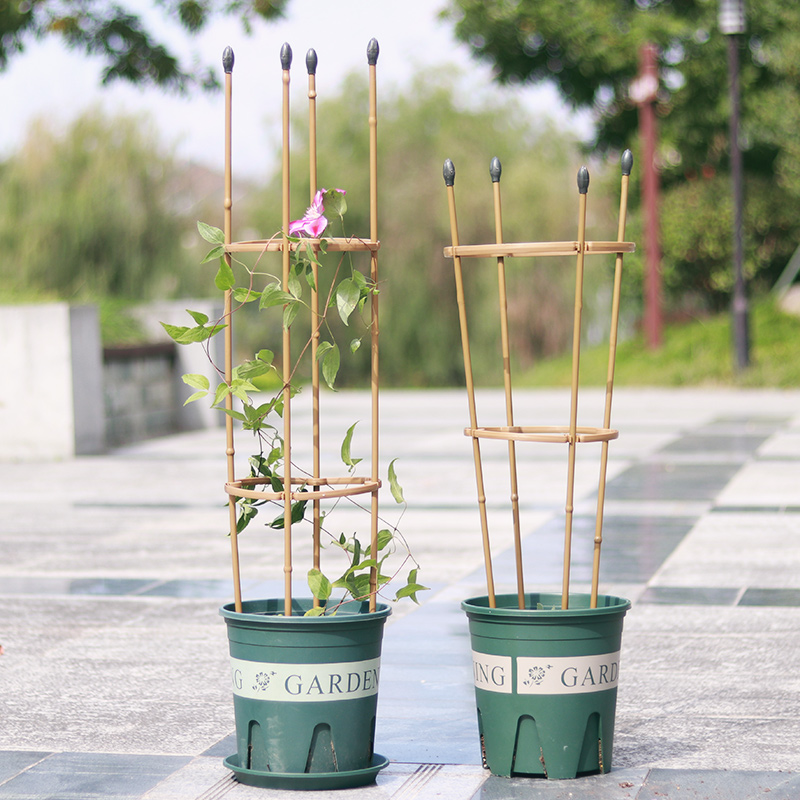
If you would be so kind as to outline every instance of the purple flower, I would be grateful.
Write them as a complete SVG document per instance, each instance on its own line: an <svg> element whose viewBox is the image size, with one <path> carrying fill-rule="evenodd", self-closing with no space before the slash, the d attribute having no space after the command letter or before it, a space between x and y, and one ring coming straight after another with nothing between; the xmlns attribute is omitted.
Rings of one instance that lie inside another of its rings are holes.
<svg viewBox="0 0 800 800"><path fill-rule="evenodd" d="M289 230L289 235L306 235L312 238L319 238L326 228L328 224L328 220L324 215L324 208L323 201L328 190L324 189L320 189L316 193L313 201L311 205L306 211L302 219L296 220L290 223ZM341 189L332 190L344 194L347 193Z"/></svg>

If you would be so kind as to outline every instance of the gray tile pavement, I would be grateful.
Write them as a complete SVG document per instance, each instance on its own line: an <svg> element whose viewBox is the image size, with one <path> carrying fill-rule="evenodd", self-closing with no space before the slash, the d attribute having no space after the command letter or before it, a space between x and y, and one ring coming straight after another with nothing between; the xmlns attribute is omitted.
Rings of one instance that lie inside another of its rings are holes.
<svg viewBox="0 0 800 800"><path fill-rule="evenodd" d="M478 514L462 391L384 392L381 451L386 461L395 457L409 507L400 526L422 564L421 579L431 587L420 606L397 606L385 634L376 750L393 760L371 787L337 792L336 798L435 798L498 800L522 798L793 798L800 797L800 687L795 668L800 658L800 391L617 390L613 420L621 436L611 444L601 589L633 600L625 625L612 772L564 782L489 777L480 764L466 623L459 601L484 592ZM293 797L295 792L258 789L235 783L221 759L234 751L225 631L216 609L231 596L224 496L224 442L220 430L157 439L99 456L46 464L0 463L0 799L131 798L137 800L197 800ZM519 445L518 449L527 589L559 590L566 452L557 445ZM514 591L505 445L483 447L498 591ZM599 446L583 444L578 451L573 589L582 590L588 581ZM242 542L246 598L278 593L282 542L275 535L248 531ZM518 392L514 405L519 424L563 424L569 404L565 391ZM366 395L343 392L328 398L323 426L337 446L350 424L369 415ZM479 394L480 424L502 424L502 393L486 389ZM587 390L581 395L581 424L598 424L602 394ZM309 414L301 405L294 418L301 428ZM246 458L246 438L239 437L239 460ZM352 450L365 449L358 428Z"/></svg>

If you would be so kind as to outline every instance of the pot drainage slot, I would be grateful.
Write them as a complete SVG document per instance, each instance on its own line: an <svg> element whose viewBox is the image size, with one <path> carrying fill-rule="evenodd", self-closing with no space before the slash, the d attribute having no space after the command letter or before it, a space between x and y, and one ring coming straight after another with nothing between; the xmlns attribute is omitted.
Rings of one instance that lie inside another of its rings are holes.
<svg viewBox="0 0 800 800"><path fill-rule="evenodd" d="M315 728L313 733L305 770L306 773L329 773L338 771L337 759L331 733L330 725L326 723L319 723Z"/></svg>

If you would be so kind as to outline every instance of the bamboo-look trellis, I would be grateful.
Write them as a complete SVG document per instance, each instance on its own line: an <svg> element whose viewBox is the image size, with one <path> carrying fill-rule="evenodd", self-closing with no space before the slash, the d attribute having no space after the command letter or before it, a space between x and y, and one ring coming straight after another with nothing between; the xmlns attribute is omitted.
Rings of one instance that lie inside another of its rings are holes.
<svg viewBox="0 0 800 800"><path fill-rule="evenodd" d="M237 527L237 500L241 498L278 501L284 503L284 615L292 615L292 503L312 500L312 559L314 568L320 569L321 501L371 493L370 555L376 562L378 553L378 493L380 489L378 435L379 415L378 300L376 291L371 294L370 324L371 332L371 476L325 477L321 476L320 373L318 351L321 325L318 266L312 263L313 285L311 290L310 315L312 422L312 462L310 474L293 475L292 448L292 390L291 325L284 326L282 335L283 429L284 474L282 491L268 491L260 487L271 482L269 478L235 478L234 419L226 413L227 477L225 488L228 497L235 611L242 611L241 576ZM232 76L234 57L232 48L226 48L223 58L225 77L225 139L224 258L230 267L233 253L281 253L283 290L288 293L292 250L310 245L319 253L320 239L308 239L299 244L289 240L290 210L290 93L292 50L284 43L280 53L282 73L282 127L281 236L265 240L232 242ZM370 253L370 279L375 286L378 282L377 135L377 76L378 42L373 38L366 49L369 72L369 114L370 234L368 239L341 237L325 238L325 250L332 253L365 252ZM307 55L309 118L309 163L310 191L312 202L317 189L316 82L317 55L310 49ZM230 385L233 374L232 319L233 290L228 289L224 298L225 342L225 379ZM370 569L370 612L376 609L377 569ZM233 410L231 394L226 397L226 409Z"/></svg>
<svg viewBox="0 0 800 800"><path fill-rule="evenodd" d="M618 437L618 431L610 428L619 316L623 255L635 251L635 244L624 241L629 178L633 161L631 151L625 151L621 163L621 188L617 240L612 242L586 240L586 221L589 172L584 166L578 172L578 240L562 242L503 243L500 191L501 164L497 158L492 159L490 171L493 187L495 244L460 245L455 197L455 167L448 158L443 171L448 199L452 245L444 249L445 256L453 259L470 423L465 433L472 441L489 607L496 608L496 600L480 439L507 440L518 603L520 609L526 608L519 507L519 486L516 457L516 442L564 443L568 445L562 590L562 608L569 608L569 596L574 502L576 446L580 443L602 442L596 514L590 606L596 608L599 588L599 572L609 441ZM569 424L565 426L519 426L514 423L505 266L507 257L545 257L566 255L576 256L576 277L573 319L573 340ZM505 397L506 425L489 427L478 424L461 258L495 258L497 263L501 342ZM603 427L589 427L577 425L584 268L585 255L616 254L615 265Z"/></svg>

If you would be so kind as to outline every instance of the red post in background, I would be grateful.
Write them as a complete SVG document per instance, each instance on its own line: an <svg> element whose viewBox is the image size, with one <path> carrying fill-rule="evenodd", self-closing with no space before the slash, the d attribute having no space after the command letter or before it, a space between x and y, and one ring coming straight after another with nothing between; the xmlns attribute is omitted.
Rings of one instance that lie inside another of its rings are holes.
<svg viewBox="0 0 800 800"><path fill-rule="evenodd" d="M657 52L655 45L647 43L640 49L640 68L638 78L631 84L630 95L638 107L642 157L642 194L644 213L644 247L645 257L643 326L647 343L652 350L661 346L662 336L661 286L660 271L661 251L658 213L659 201L659 182L655 159L657 132L654 106L658 91Z"/></svg>

